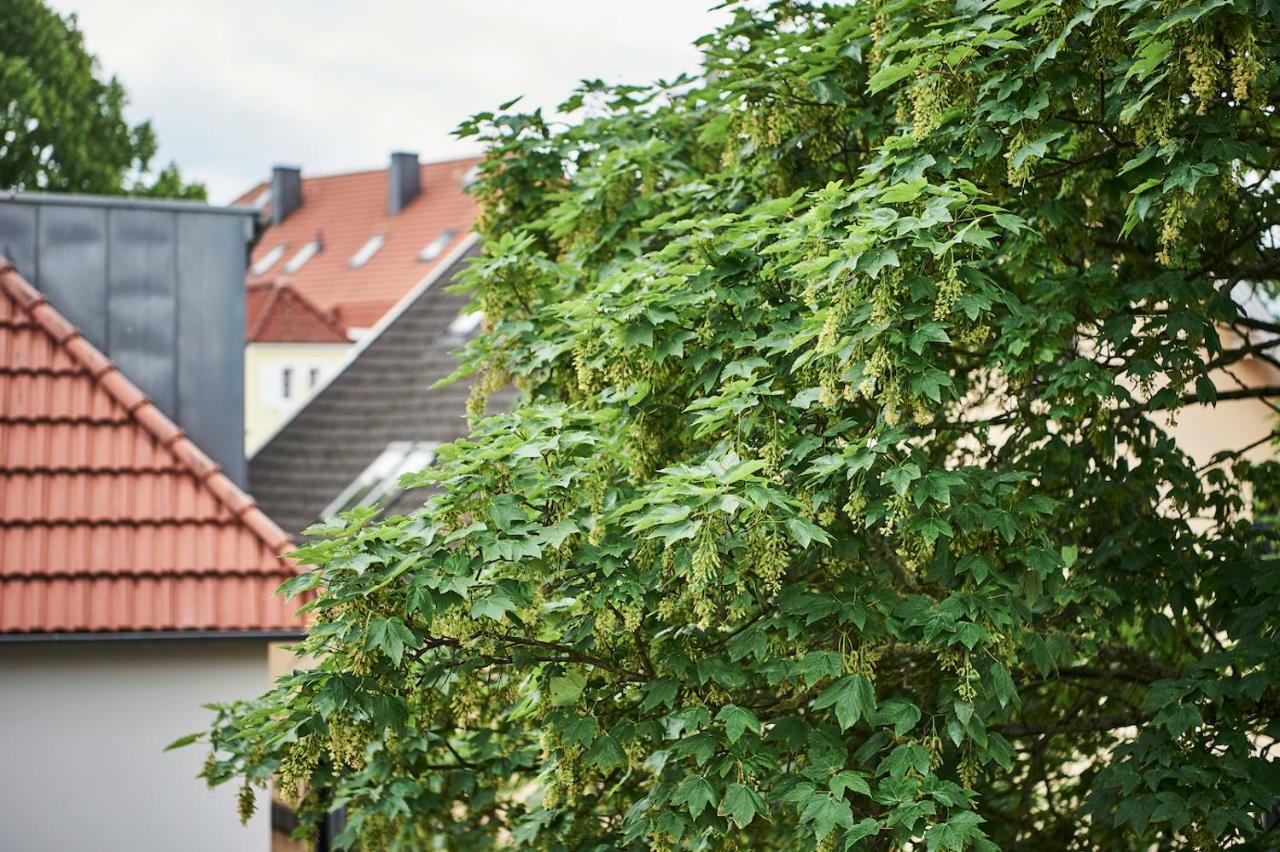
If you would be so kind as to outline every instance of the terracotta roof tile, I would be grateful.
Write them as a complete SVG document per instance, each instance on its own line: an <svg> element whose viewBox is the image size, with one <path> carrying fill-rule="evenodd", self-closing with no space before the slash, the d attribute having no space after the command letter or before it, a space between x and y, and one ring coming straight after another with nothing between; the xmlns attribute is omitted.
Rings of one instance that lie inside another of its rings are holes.
<svg viewBox="0 0 1280 852"><path fill-rule="evenodd" d="M334 343L345 344L350 342L347 332L337 320L336 314L323 311L294 288L287 280L282 278L275 281L251 284L247 286L246 341L250 343Z"/></svg>
<svg viewBox="0 0 1280 852"><path fill-rule="evenodd" d="M0 257L0 632L295 630L302 626L295 604L273 594L276 587L297 569L280 554L291 546L290 538L119 371Z"/></svg>
<svg viewBox="0 0 1280 852"><path fill-rule="evenodd" d="M322 311L335 313L338 321L346 327L372 327L396 302L427 276L472 229L479 209L474 199L463 192L463 181L479 157L420 165L421 193L395 216L387 213L388 171L382 170L302 178L302 205L280 224L267 228L251 253L255 264L279 245L287 246L283 256L261 275L249 274L248 283L274 282L293 253L320 235L324 248L287 279L290 285ZM382 234L386 241L364 265L351 269L350 259L371 237ZM451 231L453 235L434 259L421 261L418 254L438 236ZM234 204L251 204L268 185L262 182L242 195Z"/></svg>

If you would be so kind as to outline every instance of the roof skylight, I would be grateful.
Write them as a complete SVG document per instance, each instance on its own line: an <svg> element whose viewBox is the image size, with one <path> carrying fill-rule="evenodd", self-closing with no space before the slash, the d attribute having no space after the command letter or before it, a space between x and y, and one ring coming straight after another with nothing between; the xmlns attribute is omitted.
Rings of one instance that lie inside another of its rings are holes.
<svg viewBox="0 0 1280 852"><path fill-rule="evenodd" d="M313 257L320 250L320 242L313 240L301 247L289 260L285 265L283 271L288 274L295 273Z"/></svg>
<svg viewBox="0 0 1280 852"><path fill-rule="evenodd" d="M252 267L252 274L257 275L262 275L269 271L280 259L287 249L287 244L283 243L274 247L260 258Z"/></svg>
<svg viewBox="0 0 1280 852"><path fill-rule="evenodd" d="M388 443L386 448L321 514L321 518L330 519L358 507L381 503L384 507L394 501L405 490L399 486L400 477L421 470L431 465L434 461L438 444L434 442L412 441L395 441Z"/></svg>
<svg viewBox="0 0 1280 852"><path fill-rule="evenodd" d="M453 238L456 233L455 229L450 228L443 231L422 249L419 255L419 260L424 262L436 259L441 255L446 247Z"/></svg>
<svg viewBox="0 0 1280 852"><path fill-rule="evenodd" d="M385 242L385 234L377 234L368 239L349 260L349 268L359 268L369 261Z"/></svg>
<svg viewBox="0 0 1280 852"><path fill-rule="evenodd" d="M446 333L449 337L466 338L477 329L483 320L483 311L478 311L459 313L447 328Z"/></svg>

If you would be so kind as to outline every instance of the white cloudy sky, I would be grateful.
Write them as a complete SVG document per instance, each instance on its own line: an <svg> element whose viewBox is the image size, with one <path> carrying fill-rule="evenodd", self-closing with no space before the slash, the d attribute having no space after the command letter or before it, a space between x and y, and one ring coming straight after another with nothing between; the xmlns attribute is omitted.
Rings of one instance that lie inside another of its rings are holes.
<svg viewBox="0 0 1280 852"><path fill-rule="evenodd" d="M272 163L299 164L307 174L381 167L392 150L418 151L425 160L470 154L474 149L449 134L461 119L521 94L530 103L552 108L584 77L639 83L696 68L699 55L691 41L711 29L724 14L707 11L717 0L214 0L171 0L165 4L138 0L50 0L60 12L77 12L88 45L107 73L119 76L131 96L130 119L151 118L161 142L160 162L176 161L188 176L208 184L211 202L224 203L267 174Z"/></svg>

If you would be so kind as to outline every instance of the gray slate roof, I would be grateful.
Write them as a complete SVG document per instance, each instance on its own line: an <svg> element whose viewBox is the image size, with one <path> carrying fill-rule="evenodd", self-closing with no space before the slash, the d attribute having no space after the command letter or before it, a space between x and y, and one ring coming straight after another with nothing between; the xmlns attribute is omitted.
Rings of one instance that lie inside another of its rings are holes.
<svg viewBox="0 0 1280 852"><path fill-rule="evenodd" d="M263 510L285 530L295 535L319 519L319 515L393 441L451 441L466 434L465 407L470 385L465 380L433 390L432 384L452 373L458 364L452 353L462 348L464 340L446 333L449 325L469 303L466 295L446 292L453 279L477 250L471 237L448 264L441 267L428 285L407 296L398 315L394 312L370 332L354 359L249 460L249 488ZM425 491L405 493L386 509L392 513L409 511L421 504Z"/></svg>

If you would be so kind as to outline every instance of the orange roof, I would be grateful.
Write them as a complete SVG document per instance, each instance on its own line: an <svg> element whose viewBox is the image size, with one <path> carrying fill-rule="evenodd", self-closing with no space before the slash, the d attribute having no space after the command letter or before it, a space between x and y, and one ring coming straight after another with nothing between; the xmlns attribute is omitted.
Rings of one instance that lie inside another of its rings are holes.
<svg viewBox="0 0 1280 852"><path fill-rule="evenodd" d="M282 278L274 283L265 282L250 284L247 289L246 342L253 343L351 343L345 331L333 315L323 312Z"/></svg>
<svg viewBox="0 0 1280 852"><path fill-rule="evenodd" d="M302 204L281 223L265 229L252 252L249 284L273 280L297 250L319 237L323 248L299 269L289 274L289 283L323 311L334 312L345 327L371 327L404 295L433 270L473 227L479 209L474 199L464 192L463 181L479 157L420 165L421 193L396 215L388 214L388 170L378 170L302 179ZM375 235L383 235L386 240L365 264L352 269L350 259ZM453 236L431 260L421 261L418 254L442 233L452 230ZM281 258L260 275L254 275L251 268L280 245L287 246ZM252 204L269 185L261 182L232 204Z"/></svg>
<svg viewBox="0 0 1280 852"><path fill-rule="evenodd" d="M296 607L273 592L296 568L280 554L292 545L289 537L273 522L121 372L4 260L0 257L0 632L300 630Z"/></svg>

